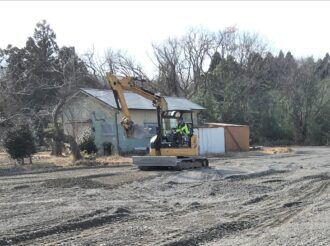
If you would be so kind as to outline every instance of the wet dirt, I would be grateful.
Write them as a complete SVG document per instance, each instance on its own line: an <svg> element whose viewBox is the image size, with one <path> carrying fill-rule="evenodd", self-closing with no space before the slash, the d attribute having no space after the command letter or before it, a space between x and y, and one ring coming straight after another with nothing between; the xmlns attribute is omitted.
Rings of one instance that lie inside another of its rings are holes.
<svg viewBox="0 0 330 246"><path fill-rule="evenodd" d="M330 168L330 148L320 147L296 147L291 153L273 155L253 156L246 158L230 158L214 159L210 161L210 168L179 171L140 171L132 166L114 167L64 169L33 173L20 173L16 170L14 175L8 170L0 176L0 245L173 245L330 245Z"/></svg>

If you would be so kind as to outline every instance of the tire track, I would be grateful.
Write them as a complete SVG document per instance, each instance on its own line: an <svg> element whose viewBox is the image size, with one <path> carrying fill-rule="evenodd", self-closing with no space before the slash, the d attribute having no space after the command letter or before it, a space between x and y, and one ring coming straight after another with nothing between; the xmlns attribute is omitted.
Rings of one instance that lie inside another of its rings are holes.
<svg viewBox="0 0 330 246"><path fill-rule="evenodd" d="M179 241L169 242L162 245L166 246L195 246L199 245L203 243L209 242L216 239L219 239L225 236L245 230L253 227L255 223L254 221L235 221L231 222L221 223L211 227L206 228L200 232L194 232L194 234L189 236L189 237L178 240Z"/></svg>
<svg viewBox="0 0 330 246"><path fill-rule="evenodd" d="M288 221L292 218L300 213L313 203L312 199L313 200L322 195L330 185L329 176L317 176L313 177L299 179L302 181L307 180L311 180L308 182L300 186L299 185L294 187L287 192L287 194L291 193L291 195L286 197L280 196L276 198L276 196L265 199L266 203L262 206L264 209L254 214L248 214L244 215L239 219L243 219L249 216L251 216L260 222L257 226L259 228L264 228L278 226Z"/></svg>
<svg viewBox="0 0 330 246"><path fill-rule="evenodd" d="M290 189L292 195L285 197L285 193L281 192L279 197L276 191L274 195L264 195L250 200L244 203L245 206L252 206L258 203L258 205L248 209L248 210L238 214L228 215L234 220L229 222L218 224L219 225L209 227L204 230L197 232L193 234L189 231L182 231L170 236L165 239L151 245L182 246L186 245L191 246L200 245L207 242L220 239L223 237L234 233L246 231L253 229L254 233L257 230L263 230L270 227L272 228L288 222L291 219L306 209L312 204L312 200L322 195L330 187L330 176L318 175L315 176L305 177L299 180L294 187ZM304 184L298 185L301 181L310 181Z"/></svg>
<svg viewBox="0 0 330 246"><path fill-rule="evenodd" d="M41 230L24 233L16 236L7 237L3 237L0 241L0 245L5 245L18 244L22 242L39 238L49 236L55 234L64 233L77 230L84 230L100 226L118 221L124 218L129 216L129 213L114 213L116 214L105 215L94 218L87 219L83 220L75 219L77 220L71 220L64 223ZM94 214L98 214L94 212L93 214L89 214L79 217L81 218L93 216Z"/></svg>

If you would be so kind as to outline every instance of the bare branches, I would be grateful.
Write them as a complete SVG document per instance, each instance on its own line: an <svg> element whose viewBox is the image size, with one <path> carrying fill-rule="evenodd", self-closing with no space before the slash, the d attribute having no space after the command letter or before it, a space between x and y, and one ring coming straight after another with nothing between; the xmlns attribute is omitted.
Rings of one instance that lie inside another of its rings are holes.
<svg viewBox="0 0 330 246"><path fill-rule="evenodd" d="M84 55L84 60L89 70L93 73L94 77L102 81L104 86L108 87L106 77L106 73L109 72L118 76L128 76L137 77L143 79L149 80L141 65L125 52L118 50L116 51L112 49L108 49L103 57L97 56L93 49Z"/></svg>
<svg viewBox="0 0 330 246"><path fill-rule="evenodd" d="M206 30L194 29L190 29L188 33L180 39L168 39L163 43L158 45L154 44L153 45L154 56L156 61L154 62L158 68L158 74L157 79L159 83L168 94L171 95L191 97L195 93L197 88L206 78L209 69L208 69L211 58L217 48L214 35Z"/></svg>
<svg viewBox="0 0 330 246"><path fill-rule="evenodd" d="M115 61L117 61L117 74L125 76L130 76L137 77L141 79L147 79L148 81L148 77L147 76L140 65L130 56L128 54L121 51L118 51L114 56Z"/></svg>
<svg viewBox="0 0 330 246"><path fill-rule="evenodd" d="M154 55L156 60L155 64L157 64L158 68L157 82L165 95L174 95L179 96L183 94L184 86L182 77L184 77L183 70L184 65L182 60L183 50L180 44L179 40L175 39L169 39L161 45L153 44Z"/></svg>
<svg viewBox="0 0 330 246"><path fill-rule="evenodd" d="M189 69L187 73L186 84L189 84L190 90L187 95L190 97L194 94L199 86L206 81L209 70L209 66L211 59L215 52L215 48L217 47L213 34L205 30L199 30L191 29L186 36L183 37L183 45L185 62Z"/></svg>
<svg viewBox="0 0 330 246"><path fill-rule="evenodd" d="M244 64L246 63L249 56L253 53L257 53L263 56L267 53L268 50L267 45L263 40L261 40L258 34L254 33L253 34L245 32L243 32L238 35L238 41L237 50L236 55L237 53L237 58L240 64Z"/></svg>
<svg viewBox="0 0 330 246"><path fill-rule="evenodd" d="M94 79L98 80L103 84L101 85L106 86L107 84L105 78L106 72L110 71L107 69L113 69L113 67L108 68L107 64L108 65L106 60L101 58L97 56L93 47L92 49L87 52L83 55L83 59L85 63L86 66L90 72L92 72Z"/></svg>

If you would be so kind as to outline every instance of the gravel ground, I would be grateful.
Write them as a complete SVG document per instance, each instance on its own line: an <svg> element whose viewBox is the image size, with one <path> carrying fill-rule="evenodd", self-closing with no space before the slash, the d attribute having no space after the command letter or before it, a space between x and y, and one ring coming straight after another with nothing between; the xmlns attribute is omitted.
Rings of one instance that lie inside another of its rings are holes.
<svg viewBox="0 0 330 246"><path fill-rule="evenodd" d="M130 166L118 167L56 169L23 173L18 170L11 172L7 170L0 171L0 245L57 245L213 245L330 245L330 148L314 147L299 147L290 153L277 155L216 158L210 159L210 168L179 171L140 171Z"/></svg>

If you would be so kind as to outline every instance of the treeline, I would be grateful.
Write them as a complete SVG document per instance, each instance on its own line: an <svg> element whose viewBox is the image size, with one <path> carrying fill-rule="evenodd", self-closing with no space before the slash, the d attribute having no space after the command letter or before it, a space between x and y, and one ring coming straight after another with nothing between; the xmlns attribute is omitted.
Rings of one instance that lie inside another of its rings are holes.
<svg viewBox="0 0 330 246"><path fill-rule="evenodd" d="M158 88L162 88L164 94L168 94L187 97L207 108L203 116L206 121L245 124L250 126L252 144L286 145L293 144L329 145L330 140L330 62L328 53L321 59L315 60L311 57L296 59L289 51L285 54L281 51L277 54L273 54L267 44L256 34L240 32L235 28L228 28L218 32L211 32L193 29L181 38L166 40L163 44L153 46L158 68L158 75L155 80L158 84Z"/></svg>
<svg viewBox="0 0 330 246"><path fill-rule="evenodd" d="M46 22L42 21L36 25L33 36L28 38L25 47L19 48L11 45L4 49L0 49L0 128L9 129L24 122L29 124L38 138L38 144L43 145L46 138L50 138L53 146L54 153L60 153L60 144L69 136L64 136L57 121L59 114L66 100L82 87L107 88L105 77L106 71L118 75L140 77L152 81L144 86L155 91L160 91L165 95L184 96L206 107L202 117L207 121L212 121L250 125L252 142L258 144L328 144L330 139L330 123L329 54L319 61L312 58L296 59L290 52L273 54L267 44L258 35L239 31L235 28L228 28L215 32L199 29L190 29L183 37L169 38L161 43L153 43L152 61L156 69L156 74L149 79L144 68L125 52L108 49L104 57L97 57L93 51L89 51L80 57L76 54L74 47L58 47L55 33ZM55 129L49 132L49 126Z"/></svg>
<svg viewBox="0 0 330 246"><path fill-rule="evenodd" d="M251 131L251 136L254 143L279 144L305 144L320 145L329 144L330 136L330 79L329 75L330 69L330 58L327 53L323 59L315 61L312 57L296 60L289 51L285 56L282 52L275 56L270 53L263 55L257 52L252 52L244 63L239 63L232 55L222 59L216 52L212 60L212 65L206 85L201 85L194 96L195 100L207 108L205 116L208 120L244 124L249 124Z"/></svg>

